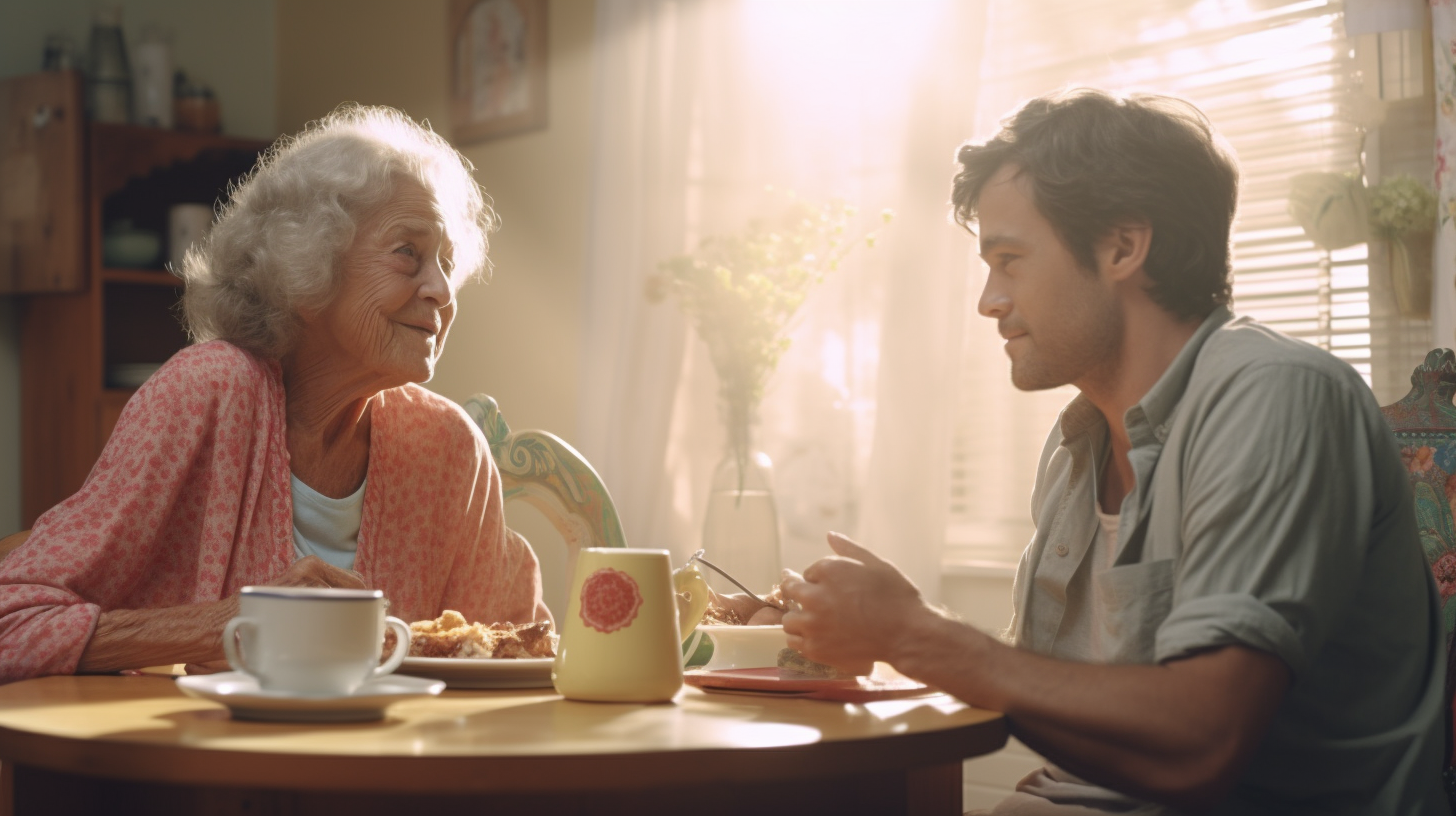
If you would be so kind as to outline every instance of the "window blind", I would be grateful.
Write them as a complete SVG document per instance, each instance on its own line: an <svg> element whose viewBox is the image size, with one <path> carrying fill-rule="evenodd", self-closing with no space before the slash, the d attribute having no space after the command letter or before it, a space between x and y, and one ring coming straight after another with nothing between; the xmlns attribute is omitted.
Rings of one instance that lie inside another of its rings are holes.
<svg viewBox="0 0 1456 816"><path fill-rule="evenodd" d="M1340 0L1082 0L1075 2L992 0L989 25L991 29L978 111L978 139L992 134L1000 118L1026 99L1062 87L1087 85L1122 91L1146 91L1183 96L1198 105L1232 146L1241 166L1240 202L1233 239L1234 311L1332 351L1371 381L1383 338L1406 328L1372 292L1367 246L1361 244L1327 254L1313 245L1286 212L1290 177L1303 172L1356 170L1361 148L1360 130L1345 118L1357 78L1344 32ZM1000 569L1014 564L1033 532L1029 509L1035 469L1046 435L1074 389L1022 394L1010 386L1008 366L991 321L979 317L966 336L959 421L953 444L947 562Z"/></svg>

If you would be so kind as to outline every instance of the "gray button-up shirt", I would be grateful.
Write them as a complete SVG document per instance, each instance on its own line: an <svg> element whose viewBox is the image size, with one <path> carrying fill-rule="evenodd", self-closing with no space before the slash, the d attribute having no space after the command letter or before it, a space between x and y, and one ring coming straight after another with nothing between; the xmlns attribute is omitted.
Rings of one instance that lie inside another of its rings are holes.
<svg viewBox="0 0 1456 816"><path fill-rule="evenodd" d="M1406 473L1393 438L1367 386L1349 366L1323 351L1220 308L1206 320L1153 388L1124 415L1136 485L1123 503L1114 560L1100 570L1088 553L1098 525L1096 480L1109 448L1107 425L1099 411L1081 395L1068 405L1044 447L1033 498L1036 533L1018 568L1012 633L1019 646L1065 659L1144 664L1175 660L1212 647L1237 644L1275 654L1289 666L1294 680L1262 744L1228 802L1216 813L1447 814L1438 779L1445 739L1444 660L1437 592L1419 545ZM1088 634L1095 629L1100 654L1088 655Z"/></svg>

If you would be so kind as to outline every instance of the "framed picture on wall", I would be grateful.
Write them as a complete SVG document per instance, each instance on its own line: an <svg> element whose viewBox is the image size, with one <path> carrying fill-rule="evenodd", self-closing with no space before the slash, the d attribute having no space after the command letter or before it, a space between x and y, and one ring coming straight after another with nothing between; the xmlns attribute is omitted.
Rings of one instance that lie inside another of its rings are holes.
<svg viewBox="0 0 1456 816"><path fill-rule="evenodd" d="M459 144L545 127L547 120L546 55L547 0L450 0L448 39L451 58L451 111L453 140Z"/></svg>

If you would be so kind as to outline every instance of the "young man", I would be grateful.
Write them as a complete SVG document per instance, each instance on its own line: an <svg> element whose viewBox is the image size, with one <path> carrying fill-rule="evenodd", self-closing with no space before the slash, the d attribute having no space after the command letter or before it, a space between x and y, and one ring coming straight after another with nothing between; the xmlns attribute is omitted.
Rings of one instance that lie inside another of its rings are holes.
<svg viewBox="0 0 1456 816"><path fill-rule="evenodd" d="M978 309L998 322L1016 386L1027 391L1072 384L1082 393L1066 407L1043 449L1033 499L1037 531L1017 569L1012 647L936 612L892 564L832 533L833 555L783 583L783 594L802 608L783 617L790 644L812 659L848 667L879 660L974 705L1005 712L1015 735L1049 759L994 814L1168 813L1183 810L1235 814L1446 814L1439 778L1445 740L1444 665L1436 591L1419 546L1404 468L1370 391L1350 367L1324 351L1230 314L1229 236L1238 193L1235 162L1200 111L1179 100L1081 90L1033 100L1013 115L990 142L963 146L953 196L957 221L976 230L989 273Z"/></svg>

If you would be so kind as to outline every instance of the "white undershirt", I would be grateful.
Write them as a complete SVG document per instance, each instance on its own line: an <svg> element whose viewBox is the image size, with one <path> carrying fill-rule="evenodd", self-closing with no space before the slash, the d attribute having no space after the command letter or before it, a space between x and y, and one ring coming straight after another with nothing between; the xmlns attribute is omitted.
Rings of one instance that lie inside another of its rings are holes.
<svg viewBox="0 0 1456 816"><path fill-rule="evenodd" d="M1088 571L1084 586L1095 593L1098 577L1112 567L1116 552L1120 522L1120 514L1109 514L1102 512L1099 505L1097 512L1099 525L1096 529L1090 552L1085 556L1088 562L1082 566ZM1076 616L1076 628L1081 635L1073 640L1080 640L1079 648L1073 650L1077 659L1092 662L1105 662L1108 658L1108 645L1105 641L1104 630L1106 623L1101 605L1094 602L1089 605L1085 615Z"/></svg>
<svg viewBox="0 0 1456 816"><path fill-rule="evenodd" d="M352 569L355 562L365 488L364 483L350 496L336 499L321 494L304 483L295 475L291 475L291 489L293 505L293 534L296 558L314 555L337 568Z"/></svg>
<svg viewBox="0 0 1456 816"><path fill-rule="evenodd" d="M1120 525L1120 514L1110 514L1102 512L1099 506L1097 513L1100 524L1100 532L1095 536L1094 546L1096 551L1095 572L1103 572L1112 566L1115 557Z"/></svg>

